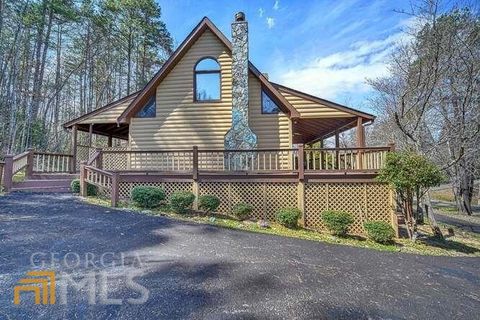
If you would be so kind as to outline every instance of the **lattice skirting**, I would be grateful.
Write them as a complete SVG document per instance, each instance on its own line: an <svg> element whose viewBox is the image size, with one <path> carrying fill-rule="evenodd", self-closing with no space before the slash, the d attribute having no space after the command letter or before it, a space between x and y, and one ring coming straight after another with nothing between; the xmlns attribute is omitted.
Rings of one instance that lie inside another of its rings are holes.
<svg viewBox="0 0 480 320"><path fill-rule="evenodd" d="M192 192L192 182L120 182L119 189L119 197L122 199L131 199L131 192L134 187L139 186L149 186L160 187L165 191L167 198L173 193L179 191L187 191Z"/></svg>
<svg viewBox="0 0 480 320"><path fill-rule="evenodd" d="M393 211L393 195L389 186L384 184L376 183L307 183L305 186L305 226L314 229L325 229L321 219L321 212L325 210L342 210L350 213L354 216L355 220L349 231L351 234L364 234L363 222L367 220L374 220L392 223Z"/></svg>
<svg viewBox="0 0 480 320"><path fill-rule="evenodd" d="M393 195L389 186L375 182L367 183L313 183L309 182L305 184L304 203L304 219L305 227L315 229L324 230L320 214L325 210L343 210L352 214L356 220L348 232L354 234L364 234L363 222L367 220L379 220L392 223L393 211ZM253 218L273 221L278 209L288 207L299 207L298 183L278 182L223 182L210 181L198 183L198 195L214 195L220 198L221 202L218 212L229 214L234 205L241 202L248 203L254 207ZM175 191L193 191L193 182L137 182L133 183L121 182L119 188L120 199L130 199L133 186L153 186L163 188L168 198Z"/></svg>
<svg viewBox="0 0 480 320"><path fill-rule="evenodd" d="M199 185L199 195L214 195L220 198L221 204L218 210L225 213L230 213L232 208L235 204L243 202L254 206L253 217L256 219L261 219L274 220L276 211L281 208L288 207L297 207L297 183L266 183L234 182L229 183L221 182L201 182Z"/></svg>

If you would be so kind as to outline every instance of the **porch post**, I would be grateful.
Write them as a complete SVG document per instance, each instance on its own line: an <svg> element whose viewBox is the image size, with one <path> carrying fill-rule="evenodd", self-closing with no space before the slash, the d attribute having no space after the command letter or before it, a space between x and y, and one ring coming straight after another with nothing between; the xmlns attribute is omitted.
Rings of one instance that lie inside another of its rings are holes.
<svg viewBox="0 0 480 320"><path fill-rule="evenodd" d="M303 228L305 225L305 185L304 168L305 170L304 161L304 145L300 144L298 148L298 172L297 195L297 199L298 209L302 212L302 216L300 218L300 224Z"/></svg>
<svg viewBox="0 0 480 320"><path fill-rule="evenodd" d="M87 162L86 161L82 161L80 164L80 196L85 197L87 196L87 188L86 175L86 171L85 167Z"/></svg>
<svg viewBox="0 0 480 320"><path fill-rule="evenodd" d="M112 135L109 135L108 138L108 147L112 147L113 138Z"/></svg>
<svg viewBox="0 0 480 320"><path fill-rule="evenodd" d="M117 207L118 202L119 198L119 191L120 177L119 172L113 172L112 175L112 179L111 198L111 206L113 207Z"/></svg>
<svg viewBox="0 0 480 320"><path fill-rule="evenodd" d="M192 166L192 191L195 196L195 199L193 204L193 208L194 210L198 210L198 199L199 195L198 174L198 146L193 146L192 161L193 161Z"/></svg>
<svg viewBox="0 0 480 320"><path fill-rule="evenodd" d="M90 124L89 127L88 145L90 147L92 147L92 142L93 128L93 124Z"/></svg>
<svg viewBox="0 0 480 320"><path fill-rule="evenodd" d="M358 116L357 121L357 129L356 127L357 135L357 147L360 148L364 148L365 146L365 135L362 118ZM357 169L363 169L363 150L358 150L357 155Z"/></svg>
<svg viewBox="0 0 480 320"><path fill-rule="evenodd" d="M5 191L8 192L11 190L13 183L13 155L6 155L4 158L5 165L4 166L4 183Z"/></svg>
<svg viewBox="0 0 480 320"><path fill-rule="evenodd" d="M26 177L28 179L30 179L32 177L33 173L33 169L34 153L34 149L32 148L27 149L27 150L29 153L27 157Z"/></svg>
<svg viewBox="0 0 480 320"><path fill-rule="evenodd" d="M72 151L72 155L70 167L70 171L71 173L75 173L76 172L77 154L77 125L73 125L72 130L72 137L71 135L72 143L71 141L72 148L71 153Z"/></svg>
<svg viewBox="0 0 480 320"><path fill-rule="evenodd" d="M336 169L340 169L339 164L340 166L340 155L339 150L338 150L340 146L339 131L337 130L335 130L335 149L336 149L335 153L336 157L335 156L336 162L335 167Z"/></svg>

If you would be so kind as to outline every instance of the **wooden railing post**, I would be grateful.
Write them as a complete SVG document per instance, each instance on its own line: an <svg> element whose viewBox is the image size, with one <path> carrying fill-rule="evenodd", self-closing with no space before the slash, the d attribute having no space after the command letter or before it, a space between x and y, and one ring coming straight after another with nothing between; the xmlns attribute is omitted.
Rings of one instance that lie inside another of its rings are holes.
<svg viewBox="0 0 480 320"><path fill-rule="evenodd" d="M4 159L5 164L4 169L4 183L5 191L8 192L12 189L13 183L13 155L6 155Z"/></svg>
<svg viewBox="0 0 480 320"><path fill-rule="evenodd" d="M95 161L96 161L95 164L96 168L102 169L103 167L103 153L102 148L96 148L96 153L98 153L98 155Z"/></svg>
<svg viewBox="0 0 480 320"><path fill-rule="evenodd" d="M74 173L76 172L77 156L77 125L74 125L72 129L72 137L71 135L72 141L71 143L72 147L71 153L72 155L70 165L70 173Z"/></svg>
<svg viewBox="0 0 480 320"><path fill-rule="evenodd" d="M193 146L193 150L192 161L193 161L192 166L192 177L193 181L192 186L192 191L195 195L195 199L193 204L193 208L194 210L198 210L198 199L199 195L198 176L198 146Z"/></svg>
<svg viewBox="0 0 480 320"><path fill-rule="evenodd" d="M113 172L112 175L111 197L111 206L113 207L117 207L119 198L119 193L120 177L119 172Z"/></svg>
<svg viewBox="0 0 480 320"><path fill-rule="evenodd" d="M4 162L0 162L0 191L1 193L2 186L3 176Z"/></svg>
<svg viewBox="0 0 480 320"><path fill-rule="evenodd" d="M304 171L305 167L304 158L304 147L302 143L298 148L298 165L297 163L298 169L298 176L300 181L303 181L304 179Z"/></svg>
<svg viewBox="0 0 480 320"><path fill-rule="evenodd" d="M29 153L27 157L26 176L27 180L31 178L33 174L34 160L34 149L32 148L27 149L27 150Z"/></svg>
<svg viewBox="0 0 480 320"><path fill-rule="evenodd" d="M12 188L13 182L13 155L9 155L11 154L5 156L5 167L3 168L3 172L5 177L4 179L6 181L4 182L5 188L5 192L9 192Z"/></svg>
<svg viewBox="0 0 480 320"><path fill-rule="evenodd" d="M85 197L87 196L87 191L86 172L86 161L82 161L80 164L80 196Z"/></svg>
<svg viewBox="0 0 480 320"><path fill-rule="evenodd" d="M198 180L198 146L193 146L193 154L192 159L193 163L192 164L193 176L193 180Z"/></svg>

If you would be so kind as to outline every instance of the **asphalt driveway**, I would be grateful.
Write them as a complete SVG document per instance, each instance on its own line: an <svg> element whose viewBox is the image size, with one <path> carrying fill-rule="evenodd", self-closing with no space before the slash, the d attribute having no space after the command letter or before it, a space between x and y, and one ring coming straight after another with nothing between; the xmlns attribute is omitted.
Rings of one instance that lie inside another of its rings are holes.
<svg viewBox="0 0 480 320"><path fill-rule="evenodd" d="M168 219L89 205L72 196L61 194L17 194L0 197L0 319L175 319L179 318L212 319L435 319L478 319L480 312L480 258L465 258L431 257L389 253L237 231L176 221ZM54 270L58 276L57 300L54 305L33 305L33 293L22 293L20 305L13 305L13 287L29 270ZM79 290L68 286L67 277L79 281L93 275L94 288L87 286ZM133 285L126 279L129 273L136 275ZM135 305L146 296L144 288L149 292L145 303Z"/></svg>

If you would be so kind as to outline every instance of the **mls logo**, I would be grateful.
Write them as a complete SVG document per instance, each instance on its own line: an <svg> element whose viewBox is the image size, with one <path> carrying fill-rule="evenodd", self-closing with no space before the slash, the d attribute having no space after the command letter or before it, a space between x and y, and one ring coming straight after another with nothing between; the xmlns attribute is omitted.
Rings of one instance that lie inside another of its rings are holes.
<svg viewBox="0 0 480 320"><path fill-rule="evenodd" d="M26 274L32 278L23 278L18 281L18 285L14 287L14 304L20 304L20 297L22 292L34 292L34 298L35 304L41 304L45 305L50 304L55 304L56 300L55 287L55 271L30 271Z"/></svg>

